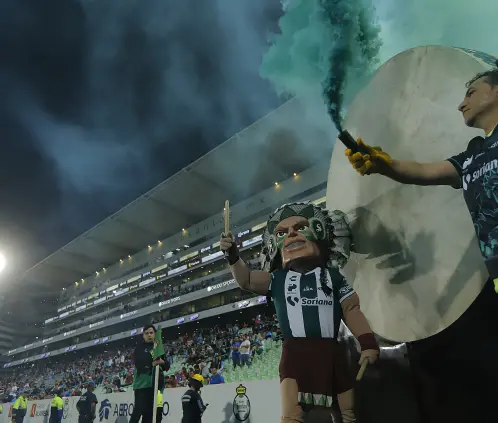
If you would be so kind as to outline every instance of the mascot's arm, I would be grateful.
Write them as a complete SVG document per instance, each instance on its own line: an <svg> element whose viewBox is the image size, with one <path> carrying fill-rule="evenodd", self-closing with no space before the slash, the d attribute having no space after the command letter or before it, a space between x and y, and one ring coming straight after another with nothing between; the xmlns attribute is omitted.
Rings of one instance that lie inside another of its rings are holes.
<svg viewBox="0 0 498 423"><path fill-rule="evenodd" d="M240 257L234 264L230 266L233 275L240 288L252 292L263 295L267 295L271 280L271 273L260 271L252 271Z"/></svg>
<svg viewBox="0 0 498 423"><path fill-rule="evenodd" d="M241 289L267 296L271 281L271 273L260 271L252 271L240 257L238 249L232 233L224 234L222 232L220 240L220 248L223 252L228 263L235 280Z"/></svg>
<svg viewBox="0 0 498 423"><path fill-rule="evenodd" d="M366 318L360 308L360 303L358 294L354 293L343 300L341 304L346 325L357 339L360 344L362 351L371 350L379 350L379 348L374 335Z"/></svg>

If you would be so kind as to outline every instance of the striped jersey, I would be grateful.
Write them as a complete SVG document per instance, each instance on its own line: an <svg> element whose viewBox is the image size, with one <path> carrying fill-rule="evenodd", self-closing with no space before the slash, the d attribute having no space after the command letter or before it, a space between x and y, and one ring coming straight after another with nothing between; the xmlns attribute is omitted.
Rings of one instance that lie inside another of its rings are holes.
<svg viewBox="0 0 498 423"><path fill-rule="evenodd" d="M334 269L326 269L327 284L332 290L332 294L328 297L322 290L320 279L321 268L319 267L306 273L300 273L285 269L281 269L273 272L270 287L270 295L273 300L281 331L284 339L293 338L336 338L338 334L341 320L343 316L341 303L355 292L338 270Z"/></svg>

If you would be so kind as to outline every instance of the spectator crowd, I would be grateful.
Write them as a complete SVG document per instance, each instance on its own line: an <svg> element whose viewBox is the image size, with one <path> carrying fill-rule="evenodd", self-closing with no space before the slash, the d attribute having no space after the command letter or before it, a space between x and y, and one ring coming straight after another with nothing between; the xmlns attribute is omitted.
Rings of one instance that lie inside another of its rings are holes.
<svg viewBox="0 0 498 423"><path fill-rule="evenodd" d="M264 350L264 341L279 339L280 333L275 315L263 315L259 314L249 322L221 327L217 325L207 328L200 328L190 333L186 333L173 340L163 340L168 360L172 366L170 373L166 375L166 388L186 387L190 376L196 373L201 374L209 384L224 383L225 364L229 361L233 367L251 366L252 361L262 357ZM27 392L30 399L42 399L51 398L55 392L62 392L64 396L80 396L86 384L91 381L108 393L124 391L132 385L134 366L132 354L135 346L116 343L108 345L107 350L92 354L92 349L85 350L86 354L76 359L70 356L58 356L42 362L3 370L0 374L0 402L12 402L22 391Z"/></svg>

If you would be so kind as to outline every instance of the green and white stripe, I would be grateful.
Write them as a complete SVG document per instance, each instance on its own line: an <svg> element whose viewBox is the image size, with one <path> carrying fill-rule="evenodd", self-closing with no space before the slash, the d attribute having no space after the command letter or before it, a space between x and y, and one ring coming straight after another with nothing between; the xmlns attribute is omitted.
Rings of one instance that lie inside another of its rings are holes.
<svg viewBox="0 0 498 423"><path fill-rule="evenodd" d="M288 270L282 270L274 272L271 285L271 291L282 333L285 338L336 338L342 316L341 302L354 293L353 289L349 286L339 272L332 282L331 274L327 271L327 284L332 290L332 295L327 297L321 288L320 277L321 268L318 267L312 271L304 274Z"/></svg>

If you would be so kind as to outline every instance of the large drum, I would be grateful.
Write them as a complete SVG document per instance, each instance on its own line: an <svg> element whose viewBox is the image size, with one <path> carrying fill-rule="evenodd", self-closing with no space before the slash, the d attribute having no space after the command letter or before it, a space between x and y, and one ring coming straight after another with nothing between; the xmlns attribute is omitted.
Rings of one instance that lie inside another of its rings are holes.
<svg viewBox="0 0 498 423"><path fill-rule="evenodd" d="M473 226L461 192L449 187L422 187L402 185L378 175L360 177L351 167L344 154L344 146L338 140L332 156L327 189L327 208L337 208L349 213L354 233L356 250L343 272L359 294L363 309L375 333L388 340L396 342L420 340L440 332L460 317L480 292L487 276L474 233ZM379 69L365 88L360 91L348 109L344 125L355 137L361 136L367 144L380 146L395 158L426 162L443 160L466 149L469 139L483 132L466 127L457 108L465 93L465 83L476 74L492 67L497 58L480 52L441 46L413 48L392 58Z"/></svg>

